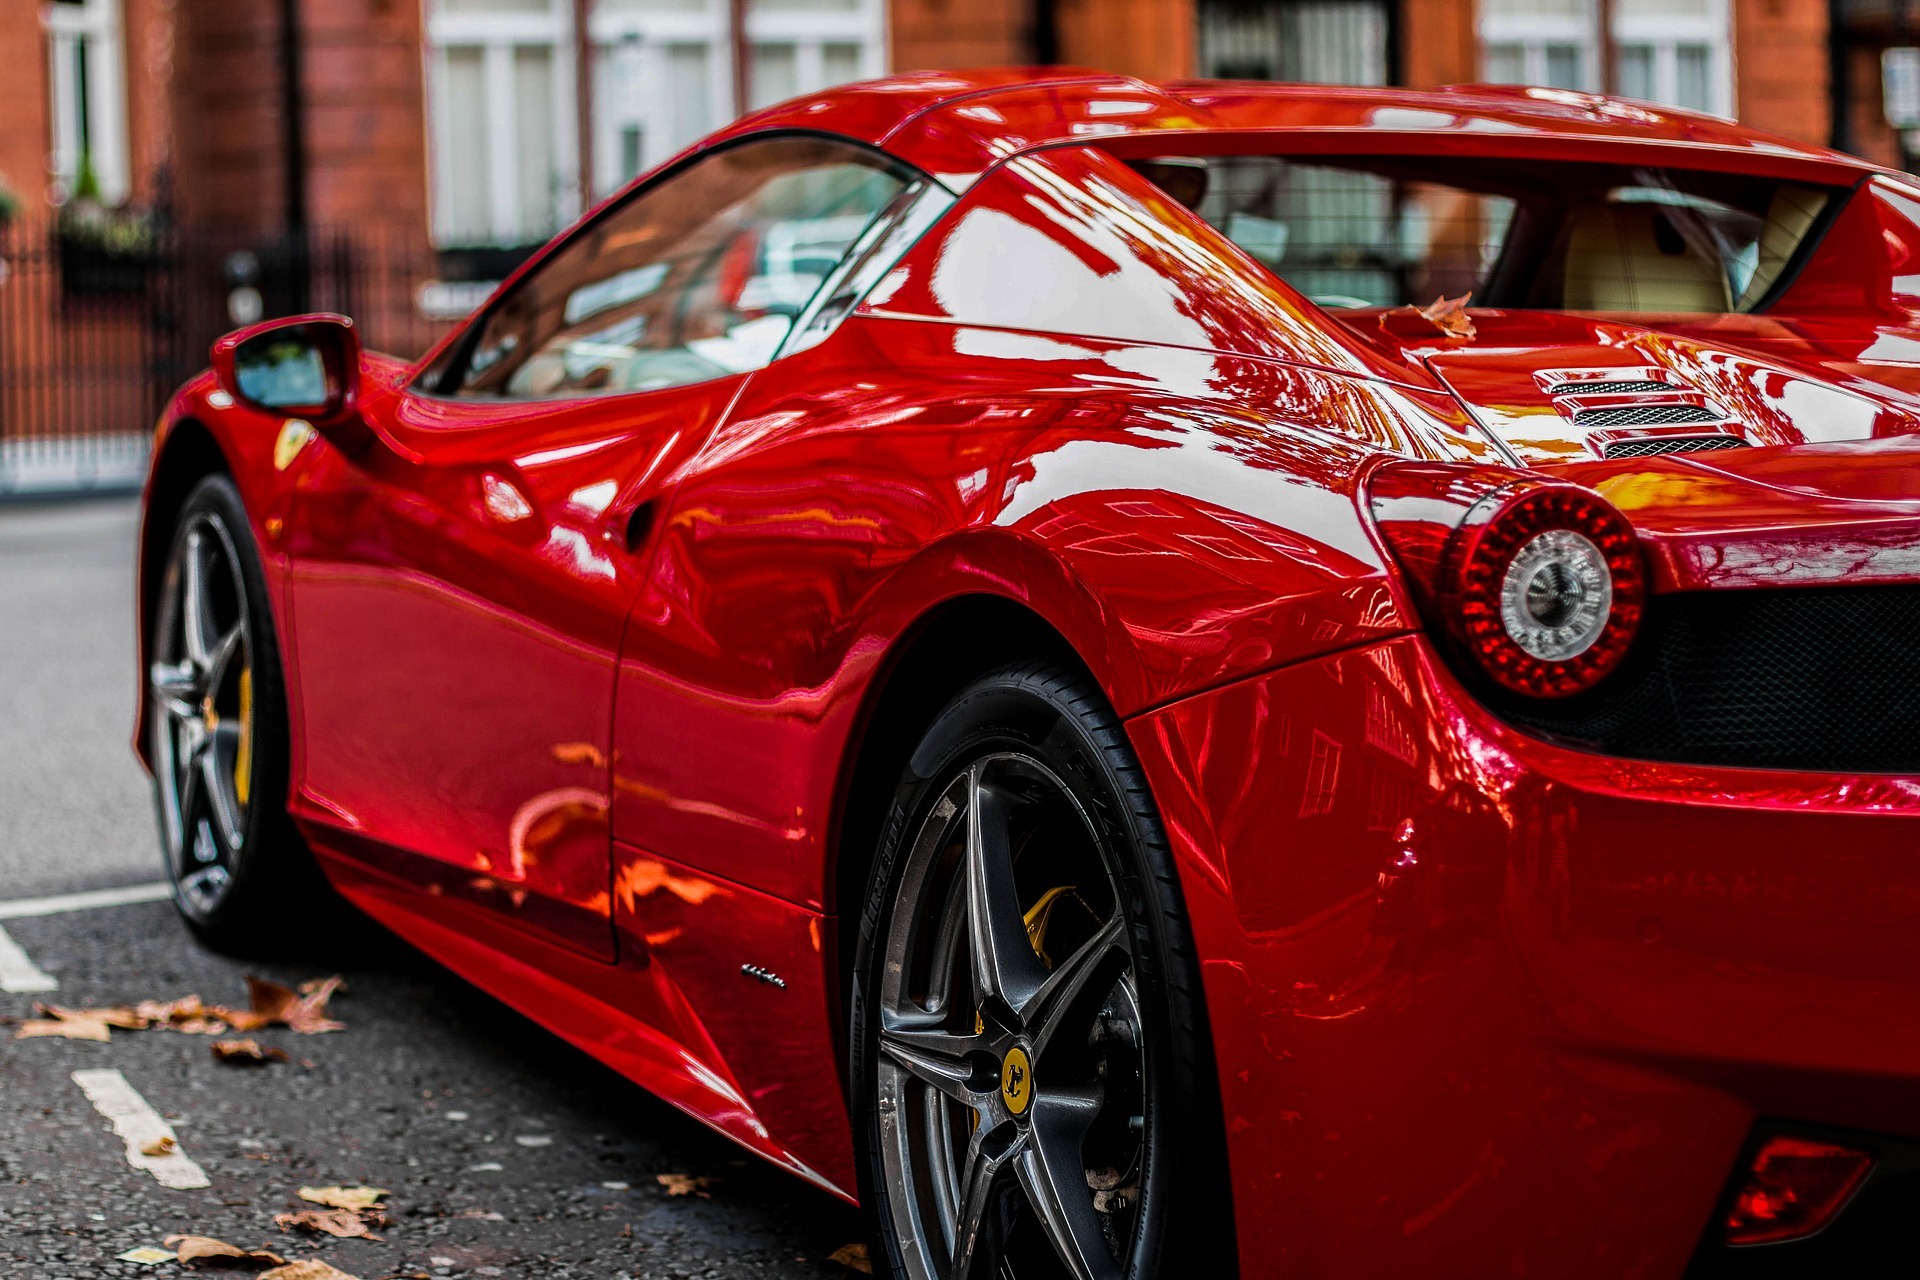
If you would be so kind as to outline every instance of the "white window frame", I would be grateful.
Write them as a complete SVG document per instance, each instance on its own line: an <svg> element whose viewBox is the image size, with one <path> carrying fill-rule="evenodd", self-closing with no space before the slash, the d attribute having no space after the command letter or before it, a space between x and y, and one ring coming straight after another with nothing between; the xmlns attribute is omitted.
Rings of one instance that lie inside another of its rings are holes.
<svg viewBox="0 0 1920 1280"><path fill-rule="evenodd" d="M1709 112L1731 118L1735 108L1731 42L1731 0L1710 0L1707 15L1645 14L1624 13L1616 5L1613 17L1613 46L1643 45L1652 47L1654 102L1671 105L1678 94L1678 46L1703 44L1709 52ZM1590 2L1584 15L1481 13L1477 24L1483 69L1489 47L1518 45L1523 51L1523 76L1526 84L1546 83L1546 48L1551 45L1576 45L1580 50L1581 88L1596 93L1603 82L1598 7Z"/></svg>
<svg viewBox="0 0 1920 1280"><path fill-rule="evenodd" d="M596 49L603 55L627 40L638 40L649 75L656 85L665 85L668 48L678 45L704 45L708 50L708 116L716 124L734 119L734 43L729 0L706 0L701 10L659 11L596 8L588 26ZM827 88L824 52L826 45L852 45L860 50L859 76L864 79L885 75L887 50L884 0L861 0L846 10L759 10L750 4L745 23L745 41L749 48L762 44L791 45L795 51L795 95L814 93ZM608 191L619 184L622 127L629 122L613 119L610 112L595 112L593 168L599 185ZM647 102L641 159L642 173L671 158L694 139L673 138L657 124L670 116L670 107L657 92Z"/></svg>
<svg viewBox="0 0 1920 1280"><path fill-rule="evenodd" d="M1732 118L1735 109L1731 43L1730 0L1710 0L1708 15L1628 14L1616 11L1613 24L1615 47L1638 44L1652 47L1654 102L1674 103L1678 95L1678 46L1683 45L1704 45L1708 52L1709 113Z"/></svg>
<svg viewBox="0 0 1920 1280"><path fill-rule="evenodd" d="M453 129L445 66L448 50L481 49L487 88L489 231L496 244L516 244L543 237L549 229L521 226L513 65L515 49L536 46L550 51L553 85L554 153L563 185L555 214L563 224L579 216L577 45L571 0L550 0L540 13L447 13L433 0L424 0L434 235L441 244L451 240L452 171L438 160ZM595 7L587 27L601 67L615 46L637 38L650 87L643 92L641 171L660 165L694 139L670 137L671 104L665 100L669 49L691 44L707 48L707 116L716 125L734 119L734 43L729 0L703 0L701 8L646 10ZM859 48L859 77L885 75L887 55L885 0L860 0L846 10L749 10L745 34L747 45L791 45L795 52L796 94L826 89L825 48L834 44ZM606 86L596 83L591 142L597 196L619 185L623 121L606 108Z"/></svg>
<svg viewBox="0 0 1920 1280"><path fill-rule="evenodd" d="M1481 13L1478 23L1480 53L1484 69L1488 48L1498 45L1521 47L1523 84L1543 85L1547 84L1547 51L1550 46L1572 46L1579 50L1579 89L1594 90L1601 83L1597 7L1589 3L1585 15L1505 13Z"/></svg>
<svg viewBox="0 0 1920 1280"><path fill-rule="evenodd" d="M576 159L578 154L572 7L568 0L548 0L545 13L441 13L427 0L427 52L434 237L441 244L451 240L450 212L455 202L452 169L438 161L452 133L453 110L445 67L449 51L479 49L486 86L486 136L488 140L488 227L495 244L514 245L547 238L554 228L522 225L515 56L519 48L547 49L551 60L554 133L552 144L560 186L555 217L561 225L578 216Z"/></svg>
<svg viewBox="0 0 1920 1280"><path fill-rule="evenodd" d="M49 168L70 194L79 174L83 112L90 142L87 148L104 203L117 204L125 200L131 192L125 57L120 0L85 0L81 4L47 3L41 6L49 69L51 143ZM81 105L76 63L77 50L84 40L86 52L86 103Z"/></svg>

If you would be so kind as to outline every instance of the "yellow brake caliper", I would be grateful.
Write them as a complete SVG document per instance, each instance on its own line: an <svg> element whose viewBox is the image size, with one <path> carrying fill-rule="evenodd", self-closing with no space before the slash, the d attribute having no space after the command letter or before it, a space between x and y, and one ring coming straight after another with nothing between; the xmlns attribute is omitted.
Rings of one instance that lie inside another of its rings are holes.
<svg viewBox="0 0 1920 1280"><path fill-rule="evenodd" d="M1030 944L1035 952L1051 970L1054 963L1045 951L1045 939L1053 907L1061 897L1074 891L1075 885L1061 885L1048 890L1031 909L1025 913L1024 921Z"/></svg>
<svg viewBox="0 0 1920 1280"><path fill-rule="evenodd" d="M1024 922L1030 944L1041 960L1051 969L1054 963L1044 949L1045 938L1053 908L1061 897L1073 892L1077 886L1063 885L1048 890L1024 916ZM976 1012L975 1035L985 1031L983 1016Z"/></svg>
<svg viewBox="0 0 1920 1280"><path fill-rule="evenodd" d="M242 668L238 682L239 706L239 737L236 754L234 782L237 802L244 807L249 802L251 763L252 704L251 668Z"/></svg>

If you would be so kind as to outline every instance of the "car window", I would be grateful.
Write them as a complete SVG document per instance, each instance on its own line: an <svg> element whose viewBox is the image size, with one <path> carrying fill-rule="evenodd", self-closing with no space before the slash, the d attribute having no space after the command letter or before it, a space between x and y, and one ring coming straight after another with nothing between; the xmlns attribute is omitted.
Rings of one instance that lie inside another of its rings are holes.
<svg viewBox="0 0 1920 1280"><path fill-rule="evenodd" d="M644 391L697 382L766 366L827 276L914 179L907 169L857 145L810 137L784 137L739 144L702 158L589 225L489 310L451 390L462 399L574 398Z"/></svg>
<svg viewBox="0 0 1920 1280"><path fill-rule="evenodd" d="M1400 179L1383 174L1262 156L1227 156L1211 160L1196 212L1315 303L1336 308L1387 306L1472 290L1498 257L1514 217L1515 201L1504 196L1475 193L1438 182Z"/></svg>
<svg viewBox="0 0 1920 1280"><path fill-rule="evenodd" d="M1138 159L1132 165L1291 286L1321 305L1335 310L1425 305L1442 295L1473 294L1476 305L1635 313L1730 313L1761 307L1814 236L1835 192L1756 176L1514 159L1406 156L1298 158L1266 154Z"/></svg>

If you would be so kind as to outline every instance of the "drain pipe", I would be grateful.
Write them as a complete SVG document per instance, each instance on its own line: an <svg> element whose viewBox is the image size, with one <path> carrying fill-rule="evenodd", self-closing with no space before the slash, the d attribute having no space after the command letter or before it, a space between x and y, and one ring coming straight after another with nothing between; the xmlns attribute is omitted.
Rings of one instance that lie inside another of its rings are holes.
<svg viewBox="0 0 1920 1280"><path fill-rule="evenodd" d="M284 174L284 228L289 242L291 301L295 313L307 310L310 285L309 213L307 193L308 161L305 138L305 102L303 81L299 0L280 0L279 54L281 78L281 107Z"/></svg>

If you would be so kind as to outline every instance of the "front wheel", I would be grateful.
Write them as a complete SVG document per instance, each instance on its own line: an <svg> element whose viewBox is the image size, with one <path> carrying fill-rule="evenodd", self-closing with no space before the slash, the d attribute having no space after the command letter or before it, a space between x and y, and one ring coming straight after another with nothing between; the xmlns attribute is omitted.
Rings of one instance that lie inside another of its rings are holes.
<svg viewBox="0 0 1920 1280"><path fill-rule="evenodd" d="M185 500L174 532L156 606L149 656L149 747L163 855L179 913L202 940L223 950L249 950L279 936L328 900L319 876L285 813L288 737L280 663L260 564L240 495L226 475L214 474L199 482Z"/></svg>
<svg viewBox="0 0 1920 1280"><path fill-rule="evenodd" d="M927 732L896 795L861 917L852 1008L852 1063L864 1199L877 1213L880 1273L913 1280L1140 1280L1165 1275L1231 1274L1231 1223L1198 965L1163 834L1123 732L1098 690L1081 673L1057 664L1025 664L988 675L963 691Z"/></svg>

